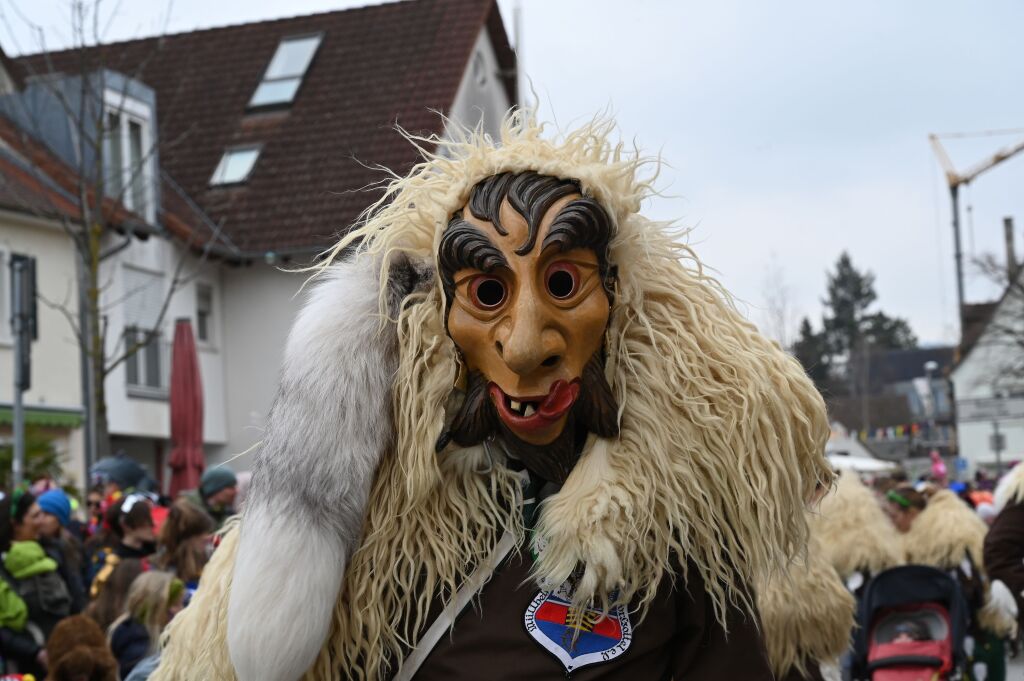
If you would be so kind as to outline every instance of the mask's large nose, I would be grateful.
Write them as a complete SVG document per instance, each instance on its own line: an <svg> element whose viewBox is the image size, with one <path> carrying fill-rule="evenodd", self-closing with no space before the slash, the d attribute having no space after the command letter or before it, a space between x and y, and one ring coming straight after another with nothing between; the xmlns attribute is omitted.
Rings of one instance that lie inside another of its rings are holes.
<svg viewBox="0 0 1024 681"><path fill-rule="evenodd" d="M496 336L496 350L511 371L526 378L541 368L556 368L564 357L566 349L565 339L559 328L554 310L544 305L529 291L523 291L516 299L514 306L506 322L500 327Z"/></svg>

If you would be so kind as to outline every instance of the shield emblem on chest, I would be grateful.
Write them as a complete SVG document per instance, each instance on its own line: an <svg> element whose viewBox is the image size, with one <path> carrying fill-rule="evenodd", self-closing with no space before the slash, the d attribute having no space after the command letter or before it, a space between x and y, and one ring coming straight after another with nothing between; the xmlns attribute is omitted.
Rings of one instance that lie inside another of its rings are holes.
<svg viewBox="0 0 1024 681"><path fill-rule="evenodd" d="M607 613L591 608L577 608L573 606L567 584L554 591L541 591L532 600L525 613L525 627L531 637L561 662L567 673L594 663L607 662L620 656L629 648L632 640L632 627L626 606L620 605L613 608Z"/></svg>

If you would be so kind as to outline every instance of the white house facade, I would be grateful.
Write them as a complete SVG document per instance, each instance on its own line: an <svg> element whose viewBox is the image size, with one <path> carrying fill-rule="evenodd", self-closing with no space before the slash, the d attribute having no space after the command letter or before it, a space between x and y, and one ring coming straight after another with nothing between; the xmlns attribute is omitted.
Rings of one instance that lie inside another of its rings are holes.
<svg viewBox="0 0 1024 681"><path fill-rule="evenodd" d="M1007 333L1015 331L1016 338L1024 338L1024 301L1018 289L1011 287L995 307L990 320L976 342L958 364L952 373L957 405L957 430L960 455L967 460L972 471L980 467L992 470L996 467L997 457L993 445L1002 445L999 460L1004 470L1007 462L1024 460L1024 378L1006 370L1011 366L1024 366L1024 348L1007 340Z"/></svg>
<svg viewBox="0 0 1024 681"><path fill-rule="evenodd" d="M10 284L9 265L12 257L27 256L35 258L38 291L37 318L38 338L32 344L31 387L23 396L27 424L52 440L74 482L80 485L84 480L83 444L81 434L82 400L78 346L71 325L57 306L70 310L76 310L75 256L71 242L58 222L14 211L0 211L0 439L5 440L11 437L11 410L14 392L14 352L10 324Z"/></svg>

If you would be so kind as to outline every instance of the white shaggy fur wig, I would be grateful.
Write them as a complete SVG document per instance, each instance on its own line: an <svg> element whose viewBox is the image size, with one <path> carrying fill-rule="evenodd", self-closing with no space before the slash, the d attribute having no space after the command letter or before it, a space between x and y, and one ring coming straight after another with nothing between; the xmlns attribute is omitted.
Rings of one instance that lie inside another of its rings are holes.
<svg viewBox="0 0 1024 681"><path fill-rule="evenodd" d="M832 475L822 452L829 432L822 399L794 359L763 337L736 310L693 253L669 232L637 214L651 181L636 177L647 162L610 141L612 124L601 119L563 136L547 137L529 113L513 112L504 122L500 141L470 130L453 140L417 140L439 148L403 178L396 177L362 223L339 242L335 254L357 247L355 258L381 267L380 282L393 279L393 263L399 258L431 267L448 218L465 204L474 185L493 174L528 170L580 182L583 192L599 201L615 220L609 260L619 268L606 342L606 376L619 403L620 436L589 445L560 492L545 501L537 529L550 543L535 567L537 580L560 584L576 566L585 568L577 600L638 600L645 609L662 578L672 572L673 553L689 558L700 572L721 622L729 603L752 606L749 586L802 551L807 535L803 506ZM436 274L431 288L395 305L381 285L378 324L397 313L397 371L391 380L393 440L384 435L379 453L368 441L362 461L380 460L365 511L362 539L353 555L353 533L343 532L317 552L317 593L299 586L290 595L315 604L316 627L306 626L310 640L292 660L304 664L314 647L320 651L304 679L380 679L398 664L424 627L428 610L436 598L446 603L507 530L523 537L516 505L518 480L479 448L449 448L438 455L434 445L445 421L457 370L457 354L444 326L444 297ZM315 449L287 444L287 427L274 457L329 456L314 493L304 494L315 506L324 491L336 504L344 497L343 516L366 498L367 468L361 463L353 480L337 418L308 423ZM231 678L227 654L205 656L213 662L197 671L186 657L195 645L221 645L227 634L196 640L185 625L172 627L168 679ZM280 527L302 524L327 535L339 528L324 516L339 511L329 502L317 509L273 506L290 517ZM226 560L205 577L193 619L215 618L222 593L203 598L207 578L226 590ZM353 371L340 359L318 362L311 395L326 394L317 385ZM238 644L250 651L274 631L264 620L244 621L263 632L239 632ZM323 323L343 334L363 322L349 317ZM278 579L305 579L303 563L288 560L299 573ZM343 589L326 577L331 570L339 579L348 559ZM248 510L237 560L242 561ZM329 629L321 615L331 605Z"/></svg>
<svg viewBox="0 0 1024 681"><path fill-rule="evenodd" d="M871 491L862 484L855 472L844 472L839 478L835 490L824 497L820 505L819 512L810 516L812 534L819 540L823 555L846 581L854 572L863 571L874 574L901 564L903 560L900 536Z"/></svg>
<svg viewBox="0 0 1024 681"><path fill-rule="evenodd" d="M977 568L983 567L983 548L987 525L960 499L951 491L943 489L937 492L930 498L926 507L917 517L904 537L903 545L908 563L928 565L942 569L952 569L957 568L968 554Z"/></svg>
<svg viewBox="0 0 1024 681"><path fill-rule="evenodd" d="M785 678L794 667L802 675L807 675L809 666L834 665L849 647L854 624L855 600L823 553L821 543L812 535L805 555L796 560L787 573L777 573L757 586L757 599L769 660L777 678Z"/></svg>

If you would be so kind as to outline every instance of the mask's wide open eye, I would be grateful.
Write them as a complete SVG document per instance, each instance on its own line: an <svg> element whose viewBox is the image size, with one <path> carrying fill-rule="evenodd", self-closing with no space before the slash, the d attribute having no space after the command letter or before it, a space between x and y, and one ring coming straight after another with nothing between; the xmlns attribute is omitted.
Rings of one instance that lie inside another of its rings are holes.
<svg viewBox="0 0 1024 681"><path fill-rule="evenodd" d="M499 279L492 276L483 275L477 277L471 282L470 289L470 293L471 299L476 306L484 310L492 310L500 306L504 301L506 297L506 288L504 283Z"/></svg>
<svg viewBox="0 0 1024 681"><path fill-rule="evenodd" d="M556 262L549 266L545 276L545 284L550 296L560 300L568 299L576 293L579 287L580 275L578 268L571 263L563 262Z"/></svg>

